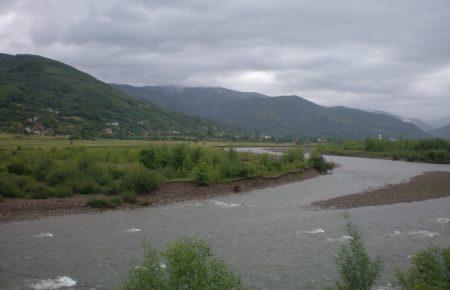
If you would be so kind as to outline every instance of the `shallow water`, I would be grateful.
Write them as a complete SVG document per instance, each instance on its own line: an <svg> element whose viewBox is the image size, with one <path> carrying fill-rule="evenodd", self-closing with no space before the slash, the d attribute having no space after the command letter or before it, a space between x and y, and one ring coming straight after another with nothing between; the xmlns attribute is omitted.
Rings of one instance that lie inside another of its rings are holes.
<svg viewBox="0 0 450 290"><path fill-rule="evenodd" d="M341 165L330 174L305 181L234 195L176 203L166 206L54 217L30 221L0 224L0 273L0 289L36 289L40 285L51 285L65 289L116 289L131 264L142 257L142 242L146 241L158 248L164 247L167 242L185 236L196 236L207 240L215 252L240 273L245 284L252 289L319 289L331 285L336 273L334 259L337 247L347 240L342 230L342 210L311 210L308 205L313 201L361 191L391 183L402 182L425 171L440 170L450 171L450 165L436 165L358 158L326 156ZM379 285L386 286L393 278L394 269L403 267L409 263L410 256L430 244L445 246L450 244L450 197L428 201L352 209L348 210L352 220L362 231L370 254L380 254L385 260L385 269Z"/></svg>

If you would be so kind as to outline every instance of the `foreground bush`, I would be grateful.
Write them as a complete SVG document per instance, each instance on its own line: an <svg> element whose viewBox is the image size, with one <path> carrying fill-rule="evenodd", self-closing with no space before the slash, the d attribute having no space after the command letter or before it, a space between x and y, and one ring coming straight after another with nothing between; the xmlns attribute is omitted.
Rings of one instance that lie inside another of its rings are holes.
<svg viewBox="0 0 450 290"><path fill-rule="evenodd" d="M412 266L404 272L398 272L397 277L401 285L402 289L415 290L433 290L450 289L450 247L443 249L434 247L430 247L413 256L412 259Z"/></svg>
<svg viewBox="0 0 450 290"><path fill-rule="evenodd" d="M336 283L336 288L340 290L370 290L374 286L376 281L380 276L383 266L383 260L379 257L373 260L371 260L365 248L362 240L360 231L349 221L348 216L345 216L346 222L345 229L346 233L349 237L349 244L342 246L338 254L337 262L339 277L338 281Z"/></svg>
<svg viewBox="0 0 450 290"><path fill-rule="evenodd" d="M156 250L146 247L145 260L140 266L135 266L130 269L128 276L121 289L126 290L157 289L165 290L192 289L201 290L218 289L244 289L239 279L232 271L228 270L224 263L219 259L214 257L209 247L204 241L188 239L184 239L173 243L163 252L159 254ZM161 262L163 257L166 263Z"/></svg>

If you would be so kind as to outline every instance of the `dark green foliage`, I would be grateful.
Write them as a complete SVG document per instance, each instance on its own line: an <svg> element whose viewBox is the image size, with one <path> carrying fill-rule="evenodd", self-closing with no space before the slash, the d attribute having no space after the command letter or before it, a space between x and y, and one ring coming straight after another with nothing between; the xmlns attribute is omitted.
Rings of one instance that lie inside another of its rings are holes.
<svg viewBox="0 0 450 290"><path fill-rule="evenodd" d="M11 161L11 162L7 167L8 171L13 174L24 175L30 173L30 169L28 165L26 160L18 158L16 158Z"/></svg>
<svg viewBox="0 0 450 290"><path fill-rule="evenodd" d="M299 148L287 148L289 149L285 152L284 153L282 159L283 157L284 162L290 163L294 163L301 162L305 160L303 150Z"/></svg>
<svg viewBox="0 0 450 290"><path fill-rule="evenodd" d="M210 175L209 170L210 170L206 162L201 162L195 170L194 173L194 178L197 184L197 185L202 186L207 185L210 180Z"/></svg>
<svg viewBox="0 0 450 290"><path fill-rule="evenodd" d="M100 198L95 198L88 200L86 203L87 206L95 208L109 208L114 207L114 204L110 201L106 199Z"/></svg>
<svg viewBox="0 0 450 290"><path fill-rule="evenodd" d="M158 165L156 162L156 149L153 147L147 147L149 148L145 148L140 151L139 159L142 164L149 169L154 169L158 167Z"/></svg>
<svg viewBox="0 0 450 290"><path fill-rule="evenodd" d="M72 187L74 192L85 195L102 193L102 189L98 183L96 183L93 179L86 177L86 178L74 181L71 182Z"/></svg>
<svg viewBox="0 0 450 290"><path fill-rule="evenodd" d="M197 240L185 239L173 243L163 252L160 254L156 251L148 247L146 248L145 259L142 265L130 268L129 274L124 284L121 289L126 290L156 289L167 290L189 289L204 290L209 290L244 289L239 279L234 273L227 269L226 265L220 260L215 258L208 245L203 241ZM167 265L163 267L162 261L161 257L165 258Z"/></svg>
<svg viewBox="0 0 450 290"><path fill-rule="evenodd" d="M39 181L45 181L47 177L49 172L53 165L53 162L49 157L45 156L39 156L35 162L34 162L31 172L32 170L32 175Z"/></svg>
<svg viewBox="0 0 450 290"><path fill-rule="evenodd" d="M375 260L371 260L364 246L360 232L348 219L347 215L345 229L346 233L349 237L349 244L342 246L338 254L337 262L339 278L336 282L337 289L342 290L370 290L375 284L381 273L383 266L383 261L379 256Z"/></svg>
<svg viewBox="0 0 450 290"><path fill-rule="evenodd" d="M122 190L132 190L138 194L145 194L149 193L155 189L164 181L164 177L158 172L149 170L144 167L138 167L129 171L125 174L121 180L121 186Z"/></svg>
<svg viewBox="0 0 450 290"><path fill-rule="evenodd" d="M312 152L310 156L308 161L310 165L318 171L322 173L326 172L334 167L334 164L329 162L325 161L324 157L320 154L316 152Z"/></svg>
<svg viewBox="0 0 450 290"><path fill-rule="evenodd" d="M397 272L397 277L402 289L413 290L433 290L450 289L450 247L442 249L435 247L431 247L420 252L412 257L412 266L404 272Z"/></svg>
<svg viewBox="0 0 450 290"><path fill-rule="evenodd" d="M29 198L38 199L44 199L53 196L55 192L54 189L45 184L41 183L28 184L27 195Z"/></svg>
<svg viewBox="0 0 450 290"><path fill-rule="evenodd" d="M133 191L125 191L120 194L119 197L120 198L122 202L132 203L136 203L137 199L137 196L135 192Z"/></svg>
<svg viewBox="0 0 450 290"><path fill-rule="evenodd" d="M73 187L66 185L62 185L54 188L54 193L55 197L63 198L72 196L74 192L74 191Z"/></svg>
<svg viewBox="0 0 450 290"><path fill-rule="evenodd" d="M2 195L4 197L19 197L20 195L19 191L13 181L6 175L2 174L1 176L0 174L0 195Z"/></svg>

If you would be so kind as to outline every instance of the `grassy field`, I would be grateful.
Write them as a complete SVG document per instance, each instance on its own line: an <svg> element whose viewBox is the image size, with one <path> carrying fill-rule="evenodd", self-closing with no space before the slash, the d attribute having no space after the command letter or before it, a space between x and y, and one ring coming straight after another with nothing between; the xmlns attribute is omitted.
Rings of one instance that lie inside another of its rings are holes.
<svg viewBox="0 0 450 290"><path fill-rule="evenodd" d="M274 146L279 147L292 147L297 146L293 143L258 142L239 142L216 140L192 142L180 141L167 141L145 140L128 140L108 139L86 140L75 140L71 141L67 136L58 136L28 135L17 135L0 133L0 149L15 149L19 147L23 149L38 148L56 148L72 146L91 147L143 147L154 144L164 144L181 143L211 147L270 147Z"/></svg>

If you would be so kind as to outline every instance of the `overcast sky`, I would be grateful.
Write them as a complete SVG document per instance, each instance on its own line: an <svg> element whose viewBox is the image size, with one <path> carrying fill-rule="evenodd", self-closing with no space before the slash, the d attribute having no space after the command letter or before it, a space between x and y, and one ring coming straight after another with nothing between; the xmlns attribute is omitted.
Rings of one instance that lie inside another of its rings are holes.
<svg viewBox="0 0 450 290"><path fill-rule="evenodd" d="M221 86L233 89L265 93L271 95L296 94L323 105L338 105L385 110L404 116L428 119L450 115L450 0L362 0L330 1L270 0L266 1L250 0L200 0L178 1L164 0L136 1L94 0L42 0L8 1L0 0L0 52L13 54L20 53L38 54L65 62L91 74L103 81L139 85L146 85Z"/></svg>

